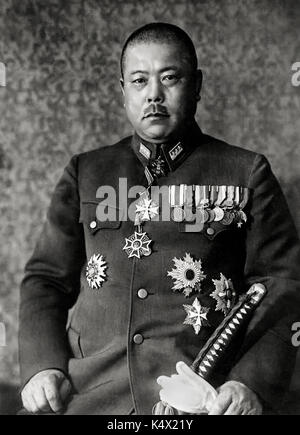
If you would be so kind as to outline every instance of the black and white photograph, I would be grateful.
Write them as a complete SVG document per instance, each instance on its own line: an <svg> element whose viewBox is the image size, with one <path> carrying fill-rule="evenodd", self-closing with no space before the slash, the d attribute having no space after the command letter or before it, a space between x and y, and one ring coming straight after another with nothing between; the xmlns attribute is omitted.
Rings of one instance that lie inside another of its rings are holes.
<svg viewBox="0 0 300 435"><path fill-rule="evenodd" d="M300 0L0 0L0 415L99 415L104 429L146 432L178 428L187 432L201 428L202 415L300 415Z"/></svg>

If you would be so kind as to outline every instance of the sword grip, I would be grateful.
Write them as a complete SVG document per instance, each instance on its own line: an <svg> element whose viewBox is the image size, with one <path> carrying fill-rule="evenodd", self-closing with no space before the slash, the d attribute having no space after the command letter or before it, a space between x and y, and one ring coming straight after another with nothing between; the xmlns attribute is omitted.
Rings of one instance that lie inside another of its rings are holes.
<svg viewBox="0 0 300 435"><path fill-rule="evenodd" d="M219 326L197 356L191 367L198 375L207 380L213 371L219 360L236 336L238 332L247 322L252 315L254 311L260 303L266 293L266 288L261 284L254 284L249 290L241 299Z"/></svg>

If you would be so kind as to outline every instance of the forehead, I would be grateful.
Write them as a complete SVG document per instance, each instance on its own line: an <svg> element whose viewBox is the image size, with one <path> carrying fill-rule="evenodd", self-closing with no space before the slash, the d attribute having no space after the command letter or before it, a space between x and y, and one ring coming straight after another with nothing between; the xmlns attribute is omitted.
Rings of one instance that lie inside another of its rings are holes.
<svg viewBox="0 0 300 435"><path fill-rule="evenodd" d="M187 56L183 56L183 48L181 44L177 43L164 43L150 42L145 43L143 42L128 47L126 51L124 67L127 74L137 70L150 72L154 70L157 71L170 67L175 67L179 69L187 69L191 68L190 62L188 61Z"/></svg>

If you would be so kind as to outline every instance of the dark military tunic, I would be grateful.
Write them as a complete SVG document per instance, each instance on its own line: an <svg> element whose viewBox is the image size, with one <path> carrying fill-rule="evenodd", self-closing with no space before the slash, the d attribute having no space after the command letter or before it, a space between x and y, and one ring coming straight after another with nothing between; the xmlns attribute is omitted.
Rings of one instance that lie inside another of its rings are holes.
<svg viewBox="0 0 300 435"><path fill-rule="evenodd" d="M168 158L169 144L163 145L168 173L156 181L159 186L184 184L192 185L241 186L249 188L250 198L245 211L249 221L242 228L213 222L205 224L201 231L188 232L184 223L155 221L146 222L143 229L153 241L152 254L141 258L129 258L123 248L126 240L134 231L134 222L124 219L125 209L119 206L119 178L126 178L129 189L135 185L147 186L145 171L148 157L140 153L140 139L135 135L116 144L74 156L66 168L54 192L46 223L33 255L26 267L26 274L22 283L20 317L20 359L22 379L24 383L39 371L55 367L68 374L73 384L73 393L66 407L66 414L126 414L134 412L148 415L159 398L159 387L156 382L157 376L174 374L176 361L191 362L225 316L221 310L216 311L216 302L211 296L213 279L220 279L220 273L232 281L236 292L240 295L256 282L266 285L268 294L256 312L242 337L231 350L227 360L222 363L212 382L217 386L228 379L240 381L255 391L267 406L278 406L289 381L294 362L295 350L290 343L292 322L299 319L299 240L282 192L264 156L232 146L203 134L195 124L182 140L184 152L174 159ZM201 262L205 276L200 294L193 292L187 298L182 292L171 290L174 283L168 273L174 266L174 258L183 258L187 253ZM183 304L191 305L196 298L204 307L209 307L208 323L197 335L193 327L184 323L186 316ZM106 262L106 278L99 289L90 288L86 276L86 265L92 256L101 254ZM96 216L103 199L97 198L97 189L102 186L111 186L117 191L117 200L107 206L115 215L114 221L99 221ZM154 145L148 144L149 151L155 153Z"/></svg>

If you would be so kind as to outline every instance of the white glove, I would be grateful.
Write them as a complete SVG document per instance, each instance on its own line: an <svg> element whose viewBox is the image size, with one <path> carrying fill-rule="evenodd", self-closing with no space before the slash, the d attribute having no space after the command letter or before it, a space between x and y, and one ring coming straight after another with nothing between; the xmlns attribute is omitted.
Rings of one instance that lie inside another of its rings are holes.
<svg viewBox="0 0 300 435"><path fill-rule="evenodd" d="M157 382L162 388L160 392L160 400L177 409L177 410L192 414L199 414L208 413L208 412L217 396L217 391L206 381L198 375L188 366L183 362L178 362L176 365L177 374L172 375L171 377L161 376L157 379Z"/></svg>

